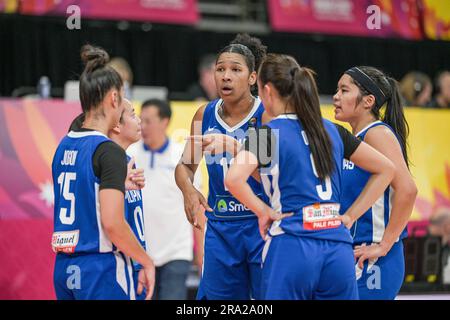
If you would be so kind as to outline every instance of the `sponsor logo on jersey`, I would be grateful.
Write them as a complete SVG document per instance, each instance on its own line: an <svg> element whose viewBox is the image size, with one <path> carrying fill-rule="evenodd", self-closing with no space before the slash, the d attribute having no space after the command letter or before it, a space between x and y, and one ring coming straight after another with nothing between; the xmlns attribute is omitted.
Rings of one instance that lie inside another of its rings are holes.
<svg viewBox="0 0 450 320"><path fill-rule="evenodd" d="M336 203L332 203L320 204L317 203L312 205L304 207L303 210L303 225L305 230L320 230L336 228L341 225L340 214L339 215L340 204Z"/></svg>
<svg viewBox="0 0 450 320"><path fill-rule="evenodd" d="M73 231L57 232L53 233L52 238L52 248L55 253L60 252L68 253L72 253L75 252L76 245L78 244L79 238L79 230L75 230Z"/></svg>
<svg viewBox="0 0 450 320"><path fill-rule="evenodd" d="M237 213L250 211L251 210L244 205L232 198L228 202L224 199L220 199L217 203L217 210L222 213L226 212L231 213L235 212Z"/></svg>
<svg viewBox="0 0 450 320"><path fill-rule="evenodd" d="M227 212L227 206L226 201L222 199L222 200L219 201L217 207L218 207L218 211L221 212Z"/></svg>
<svg viewBox="0 0 450 320"><path fill-rule="evenodd" d="M256 117L252 117L248 122L248 126L251 127L255 127L257 122L257 121Z"/></svg>

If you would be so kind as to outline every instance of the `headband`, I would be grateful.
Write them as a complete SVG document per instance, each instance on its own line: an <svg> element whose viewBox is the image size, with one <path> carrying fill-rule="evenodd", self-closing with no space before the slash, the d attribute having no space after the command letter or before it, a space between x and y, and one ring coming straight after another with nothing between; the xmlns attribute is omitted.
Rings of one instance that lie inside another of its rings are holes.
<svg viewBox="0 0 450 320"><path fill-rule="evenodd" d="M375 105L377 109L381 108L385 102L386 102L387 98L385 94L369 76L356 66L344 72L350 76L356 81L365 89L371 94L375 96Z"/></svg>
<svg viewBox="0 0 450 320"><path fill-rule="evenodd" d="M253 64L256 65L256 59L253 53L250 49L250 48L245 45L238 43L234 43L227 46L227 47L231 48L233 47L238 48L242 50L244 54L243 55L247 55L248 54L253 60ZM238 53L240 54L242 55L242 53ZM255 70L250 70L253 71ZM255 66L254 67L255 69Z"/></svg>

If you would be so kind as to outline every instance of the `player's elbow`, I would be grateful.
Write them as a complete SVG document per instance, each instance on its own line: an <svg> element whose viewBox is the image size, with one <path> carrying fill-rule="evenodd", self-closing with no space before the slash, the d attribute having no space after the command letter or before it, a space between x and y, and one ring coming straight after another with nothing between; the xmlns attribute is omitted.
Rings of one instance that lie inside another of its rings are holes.
<svg viewBox="0 0 450 320"><path fill-rule="evenodd" d="M114 235L119 234L121 229L122 223L121 219L111 219L107 217L102 217L101 221L102 227L106 235L110 238L114 238Z"/></svg>
<svg viewBox="0 0 450 320"><path fill-rule="evenodd" d="M402 194L409 200L414 202L416 198L418 193L418 189L416 185L412 179L410 179L410 181L406 184L405 185L402 191Z"/></svg>

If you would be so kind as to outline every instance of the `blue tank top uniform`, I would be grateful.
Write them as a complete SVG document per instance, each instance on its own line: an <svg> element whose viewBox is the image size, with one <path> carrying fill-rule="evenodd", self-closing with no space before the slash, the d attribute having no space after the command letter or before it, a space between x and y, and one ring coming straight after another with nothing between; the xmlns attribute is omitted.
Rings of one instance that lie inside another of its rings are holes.
<svg viewBox="0 0 450 320"><path fill-rule="evenodd" d="M52 172L55 198L54 213L54 232L52 238L52 247L57 254L55 262L54 281L56 294L58 299L135 299L132 264L130 258L119 252L106 235L101 225L99 202L99 190L100 180L94 173L92 161L94 153L101 144L111 140L98 131L77 132L71 131L61 141L54 156L52 164Z"/></svg>
<svg viewBox="0 0 450 320"><path fill-rule="evenodd" d="M356 265L356 270L360 295L361 299L394 299L398 292L403 282L404 274L404 263L403 244L401 240L407 237L407 229L405 228L400 235L397 241L387 255L381 258L366 262L362 270ZM356 221L351 229L351 234L354 242L354 246L361 245L368 245L381 242L386 228L389 222L392 205L393 189L390 185L384 193L367 212ZM366 184L370 177L370 173L362 169L355 165L350 161L344 160L343 167L343 189L342 204L343 210L347 210L359 195ZM394 132L390 126L381 121L375 121L355 135L363 142L368 131L374 127L383 126ZM379 278L374 276L379 274Z"/></svg>
<svg viewBox="0 0 450 320"><path fill-rule="evenodd" d="M205 233L204 260L201 283L198 290L197 299L225 299L247 300L251 298L260 299L261 254L264 243L258 232L258 224L255 214L234 198L224 185L224 179L228 170L232 156L228 153L214 155L205 154L205 159L209 176L209 188L208 203L214 212L205 212L208 219ZM247 116L239 123L233 127L228 126L219 116L224 100L218 99L211 102L205 107L202 123L202 134L224 134L232 136L242 143L246 138L248 130L261 126L264 108L259 98L255 97L253 107ZM264 200L265 198L261 184L253 178L249 178L248 182L254 192Z"/></svg>
<svg viewBox="0 0 450 320"><path fill-rule="evenodd" d="M341 206L342 159L347 155L349 157L360 143L348 131L324 119L323 123L332 143L332 152L334 167L331 175L322 180L318 177L306 133L296 114L280 114L257 133L269 141L267 151L269 160L265 163L258 157L260 173L265 192L269 198L271 207L277 212L293 213L293 216L272 223L268 233L269 237L264 248L263 259L262 295L264 299L286 299L290 300L307 299L357 299L358 295L353 261L352 240L349 230L340 222ZM344 144L349 135L352 143L350 147ZM256 151L249 146L245 148L256 155ZM264 144L258 143L260 149Z"/></svg>
<svg viewBox="0 0 450 320"><path fill-rule="evenodd" d="M142 190L126 190L125 197L125 217L133 232L143 248L146 249L143 207L142 194ZM137 289L138 279L138 273L143 267L132 259L133 265L134 275L133 273L135 289ZM136 296L137 300L145 300L145 288L141 294L142 295ZM131 161L131 157L127 155L127 161ZM136 168L134 164L133 169Z"/></svg>

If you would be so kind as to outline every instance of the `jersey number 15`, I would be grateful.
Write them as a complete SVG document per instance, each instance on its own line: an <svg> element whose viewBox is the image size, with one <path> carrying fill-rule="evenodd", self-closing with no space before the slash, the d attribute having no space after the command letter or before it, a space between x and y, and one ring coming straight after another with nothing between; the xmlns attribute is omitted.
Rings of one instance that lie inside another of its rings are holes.
<svg viewBox="0 0 450 320"><path fill-rule="evenodd" d="M59 218L62 224L70 225L73 224L75 220L75 194L70 191L70 182L76 180L76 173L72 172L62 172L58 178L58 183L60 186L60 195L62 195L65 200L70 201L69 215L67 216L68 209L61 207L60 209Z"/></svg>

